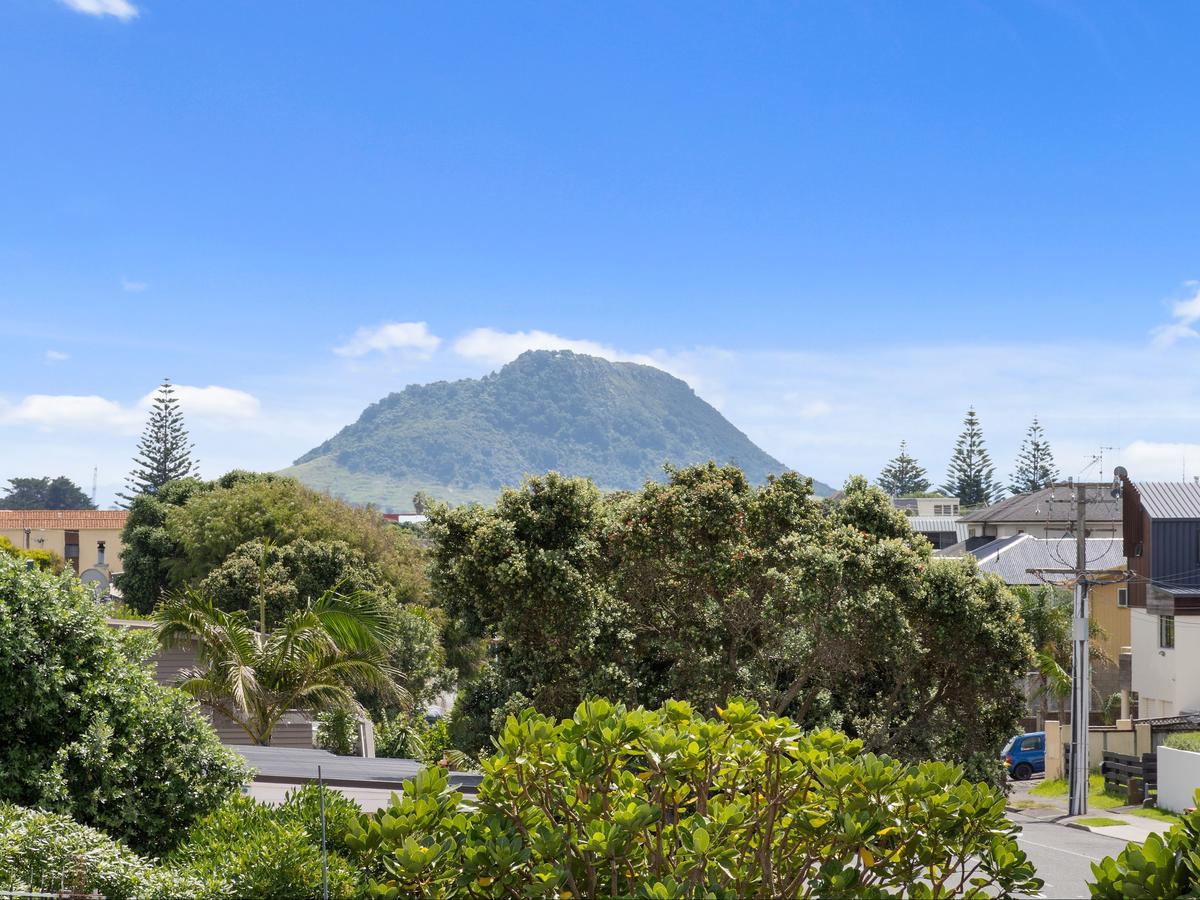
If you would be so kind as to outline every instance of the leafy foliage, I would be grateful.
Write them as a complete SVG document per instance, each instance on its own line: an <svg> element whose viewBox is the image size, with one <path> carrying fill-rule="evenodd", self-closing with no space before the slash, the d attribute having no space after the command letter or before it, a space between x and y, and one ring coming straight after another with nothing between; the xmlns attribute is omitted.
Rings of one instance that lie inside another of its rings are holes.
<svg viewBox="0 0 1200 900"><path fill-rule="evenodd" d="M273 475L234 471L208 483L188 478L165 485L154 496L142 495L133 502L122 537L124 574L117 578L127 604L147 614L166 592L197 586L210 574L223 592L230 591L231 609L249 602L245 594L258 590L258 545L265 538L272 543L271 591L302 601L345 581L352 588L386 585L400 601L413 602L423 599L425 588L422 553L417 542L371 510L357 509L308 489L294 480Z"/></svg>
<svg viewBox="0 0 1200 900"><path fill-rule="evenodd" d="M232 898L321 898L322 884L318 799L315 789L307 789L300 795L293 793L281 807L274 808L245 797L235 797L191 828L181 846L163 861L180 876L198 885L194 895L202 900ZM333 846L328 856L329 897L347 898L359 895L357 876ZM353 822L358 809L334 791L326 791L327 826L339 834Z"/></svg>
<svg viewBox="0 0 1200 900"><path fill-rule="evenodd" d="M1055 465L1051 448L1045 437L1043 428L1035 416L1022 443L1011 480L1010 489L1014 495L1039 491L1058 478L1058 471Z"/></svg>
<svg viewBox="0 0 1200 900"><path fill-rule="evenodd" d="M245 773L233 754L219 745L215 733L183 693L157 685L142 662L146 647L106 626L101 610L76 579L29 570L17 561L0 554L0 721L4 722L4 740L0 742L0 801L57 810L127 840L134 848L154 850L170 840L171 831L214 808L241 785Z"/></svg>
<svg viewBox="0 0 1200 900"><path fill-rule="evenodd" d="M929 491L930 485L926 471L913 457L908 454L906 441L901 441L898 455L886 465L877 480L877 485L889 495L895 497L916 494L922 494Z"/></svg>
<svg viewBox="0 0 1200 900"><path fill-rule="evenodd" d="M1164 898L1195 897L1200 890L1200 811L1192 810L1163 837L1153 832L1141 845L1132 842L1115 858L1109 857L1091 866L1095 880L1090 886L1092 897L1107 900L1120 900L1131 897ZM1196 805L1200 808L1200 791L1196 792Z"/></svg>
<svg viewBox="0 0 1200 900"><path fill-rule="evenodd" d="M655 705L677 696L710 711L732 696L746 696L809 727L834 725L863 740L869 749L915 759L993 760L1024 708L1019 682L1033 662L1014 598L997 579L979 577L972 560L937 560L883 493L854 478L839 503L819 503L804 479L789 473L755 489L737 468L709 465L670 471L668 482L623 495L603 497L590 482L551 474L502 495L495 508L430 509L434 590L465 632L493 637L491 665L463 689L451 723L459 749L477 753L493 730L492 716L512 698L562 716L590 693Z"/></svg>
<svg viewBox="0 0 1200 900"><path fill-rule="evenodd" d="M165 379L156 393L147 424L138 445L133 468L126 482L126 492L118 495L128 506L138 495L153 494L169 482L198 475L198 464L192 458L191 453L194 447L190 440L174 388L169 379Z"/></svg>
<svg viewBox="0 0 1200 900"><path fill-rule="evenodd" d="M290 613L275 629L264 634L253 627L243 611L228 613L215 607L210 597L192 591L165 602L156 610L157 634L164 645L194 645L198 666L183 673L179 688L238 724L254 744L269 745L275 727L290 710L301 709L312 711L360 709L354 690L363 687L396 694L401 693L388 666L385 647L390 635L390 619L377 605L360 597L327 594Z"/></svg>
<svg viewBox="0 0 1200 900"><path fill-rule="evenodd" d="M142 898L193 896L199 886L189 879L161 869L101 831L78 823L66 815L24 808L7 803L0 803L0 882L7 890L46 891L65 889L80 897L96 890L108 900L133 900Z"/></svg>
<svg viewBox="0 0 1200 900"><path fill-rule="evenodd" d="M357 421L297 460L296 476L304 478L304 464L327 458L347 473L376 473L410 485L487 488L493 495L503 486L519 484L526 473L554 469L568 475L588 476L606 488L634 489L660 473L664 460L683 466L713 459L740 465L756 483L786 467L765 453L680 380L649 366L612 362L567 351L530 351L486 378L411 386L368 407ZM348 478L321 485L338 494L348 490Z"/></svg>
<svg viewBox="0 0 1200 900"><path fill-rule="evenodd" d="M0 508L14 510L91 510L96 508L95 503L79 486L66 476L59 476L52 479L48 477L17 477L8 479L9 486L7 494L0 496Z"/></svg>
<svg viewBox="0 0 1200 900"><path fill-rule="evenodd" d="M405 787L383 814L357 819L344 839L352 854L373 875L373 896L716 896L948 896L1035 893L1042 885L1015 839L1016 828L1005 819L1003 795L988 786L966 783L961 769L938 762L912 766L862 751L862 744L830 730L807 734L788 719L760 715L754 705L734 699L711 720L672 700L655 712L589 699L562 723L529 710L507 720L496 755L484 763L476 810L467 811L439 769L427 769Z"/></svg>
<svg viewBox="0 0 1200 900"><path fill-rule="evenodd" d="M51 551L42 549L33 549L27 550L16 547L13 543L4 536L0 536L0 554L22 561L31 561L38 570L49 572L61 572L64 567L64 561Z"/></svg>
<svg viewBox="0 0 1200 900"><path fill-rule="evenodd" d="M1200 731L1186 732L1172 733L1163 741L1163 745L1170 748L1194 752L1200 752Z"/></svg>
<svg viewBox="0 0 1200 900"><path fill-rule="evenodd" d="M987 505L1001 498L1005 489L995 481L995 470L984 441L980 422L974 408L969 408L964 420L964 429L956 443L943 489L948 495L958 497L962 505L969 507Z"/></svg>

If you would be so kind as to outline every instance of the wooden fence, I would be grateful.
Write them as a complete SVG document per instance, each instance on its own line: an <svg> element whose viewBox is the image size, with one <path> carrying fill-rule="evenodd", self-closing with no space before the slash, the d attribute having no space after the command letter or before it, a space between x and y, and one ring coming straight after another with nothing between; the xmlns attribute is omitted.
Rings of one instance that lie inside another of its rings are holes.
<svg viewBox="0 0 1200 900"><path fill-rule="evenodd" d="M1119 792L1128 790L1130 779L1136 778L1142 780L1145 796L1157 790L1158 774L1157 754L1148 753L1137 756L1127 755L1104 751L1101 771L1106 787Z"/></svg>

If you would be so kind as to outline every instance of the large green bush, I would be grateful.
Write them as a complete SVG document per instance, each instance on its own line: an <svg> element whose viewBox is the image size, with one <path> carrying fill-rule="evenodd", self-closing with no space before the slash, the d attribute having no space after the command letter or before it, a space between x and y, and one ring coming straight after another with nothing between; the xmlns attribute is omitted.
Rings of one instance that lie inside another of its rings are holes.
<svg viewBox="0 0 1200 900"><path fill-rule="evenodd" d="M1173 749L1184 750L1194 752L1200 752L1200 731L1172 733L1164 740L1163 745Z"/></svg>
<svg viewBox="0 0 1200 900"><path fill-rule="evenodd" d="M1015 840L1016 828L1005 818L1003 796L990 786L965 782L961 769L941 762L910 765L863 751L861 742L829 730L806 734L789 719L761 715L754 704L733 700L713 720L698 716L687 703L671 701L655 712L591 700L580 705L571 719L560 722L528 710L506 721L497 754L485 762L476 808L465 808L440 769L425 769L382 814L360 817L344 838L355 858L372 876L375 896L831 896L957 896L990 893L1036 893L1042 884Z"/></svg>
<svg viewBox="0 0 1200 900"><path fill-rule="evenodd" d="M1200 896L1200 810L1192 810L1163 837L1152 833L1143 844L1130 843L1115 859L1111 857L1092 865L1095 882L1089 887L1093 897L1108 900L1122 900L1126 898L1159 898L1163 900ZM1196 791L1196 805L1200 808L1200 791Z"/></svg>
<svg viewBox="0 0 1200 900"><path fill-rule="evenodd" d="M179 848L163 861L180 877L198 885L192 896L206 900L238 898L321 898L322 894L322 863L320 845L318 798L310 791L276 808L238 796L194 825ZM330 898L349 898L359 894L358 878L341 855L331 848L326 858ZM339 836L358 810L333 791L326 792L327 828L333 827Z"/></svg>
<svg viewBox="0 0 1200 900"><path fill-rule="evenodd" d="M0 801L55 810L121 838L138 850L158 850L172 843L175 831L216 807L243 783L245 772L235 755L220 745L214 732L185 694L156 684L141 660L147 646L107 626L100 608L75 578L28 570L23 563L0 554L0 717L4 730L0 746Z"/></svg>

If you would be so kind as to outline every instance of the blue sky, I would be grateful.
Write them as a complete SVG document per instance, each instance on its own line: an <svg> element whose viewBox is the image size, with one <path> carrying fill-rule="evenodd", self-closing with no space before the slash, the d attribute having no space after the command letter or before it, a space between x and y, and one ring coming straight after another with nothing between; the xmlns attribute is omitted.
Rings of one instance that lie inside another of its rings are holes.
<svg viewBox="0 0 1200 900"><path fill-rule="evenodd" d="M1147 478L1200 474L1197 202L1200 184L1194 41L1200 22L1195 4L1027 2L479 4L8 0L1 6L0 299L8 366L0 388L0 476L64 472L86 483L97 466L104 500L127 471L146 395L164 374L181 384L204 470L283 467L385 393L413 382L484 374L527 346L566 346L658 364L682 376L764 447L794 467L833 483L858 470L874 475L902 437L939 478L967 404L976 404L1002 475L1027 423L1040 414L1066 472L1080 471L1098 447Z"/></svg>

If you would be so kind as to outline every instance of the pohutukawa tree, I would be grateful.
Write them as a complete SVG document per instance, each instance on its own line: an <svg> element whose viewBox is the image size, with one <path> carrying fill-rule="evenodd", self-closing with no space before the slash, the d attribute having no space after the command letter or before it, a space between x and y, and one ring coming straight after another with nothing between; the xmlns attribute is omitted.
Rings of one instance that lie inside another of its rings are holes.
<svg viewBox="0 0 1200 900"><path fill-rule="evenodd" d="M931 486L926 471L913 457L908 454L906 441L901 441L898 455L885 466L876 482L885 492L894 497L908 494L928 492Z"/></svg>
<svg viewBox="0 0 1200 900"><path fill-rule="evenodd" d="M185 477L199 475L198 462L191 457L194 446L190 440L173 386L169 378L164 380L157 393L134 460L134 467L126 481L126 492L118 495L126 507L139 495L156 493L166 483Z"/></svg>
<svg viewBox="0 0 1200 900"><path fill-rule="evenodd" d="M1059 477L1050 446L1046 440L1043 429L1035 415L1020 449L1009 489L1015 494L1029 493L1041 489Z"/></svg>
<svg viewBox="0 0 1200 900"><path fill-rule="evenodd" d="M979 419L973 407L968 410L964 422L964 429L957 440L943 488L949 494L958 498L963 506L978 506L990 504L1003 496L1004 488L995 481L995 470L985 443Z"/></svg>

